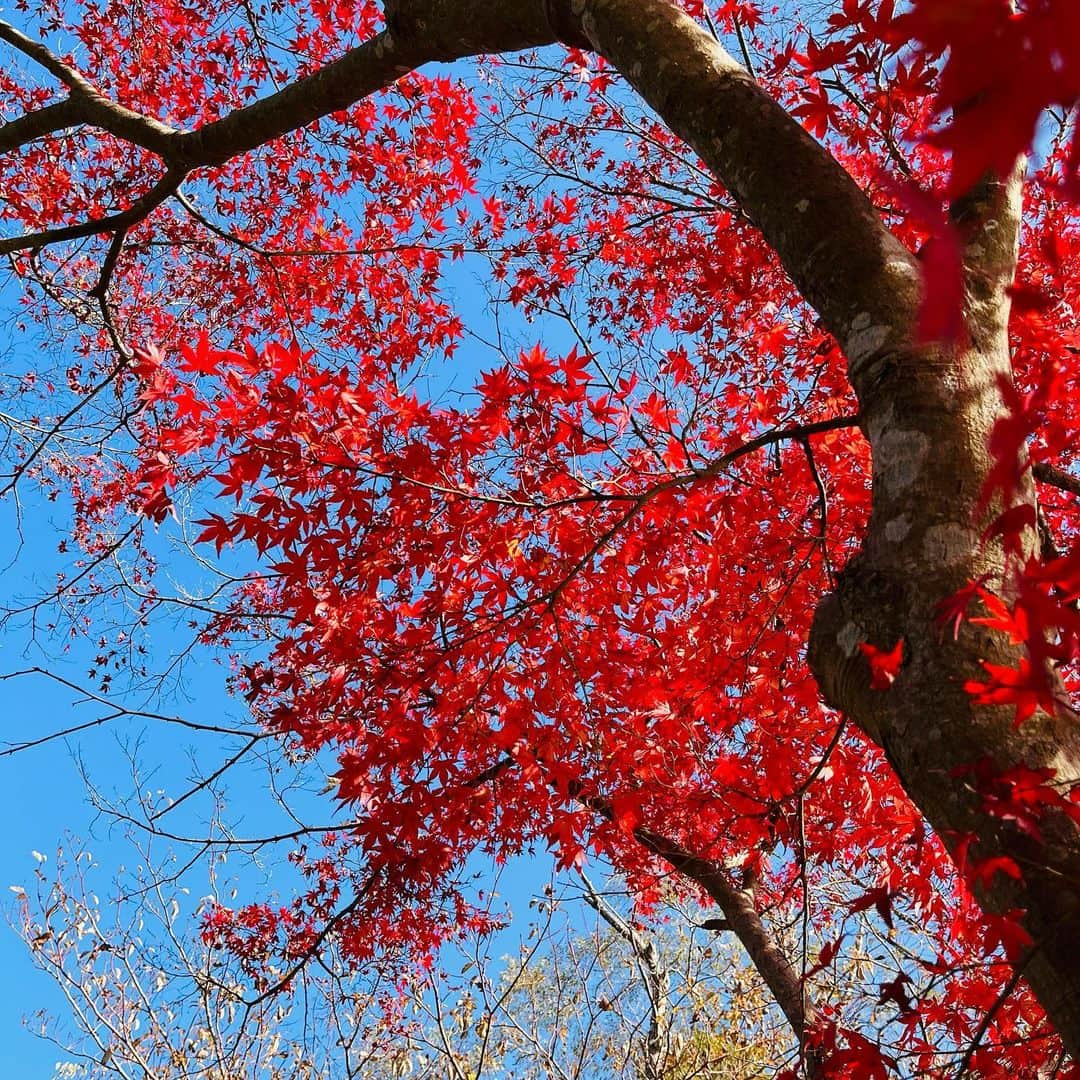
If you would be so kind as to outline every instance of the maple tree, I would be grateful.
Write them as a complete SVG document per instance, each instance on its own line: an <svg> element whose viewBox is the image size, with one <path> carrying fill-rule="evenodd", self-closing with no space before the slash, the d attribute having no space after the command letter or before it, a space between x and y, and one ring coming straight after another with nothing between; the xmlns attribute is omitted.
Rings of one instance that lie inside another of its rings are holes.
<svg viewBox="0 0 1080 1080"><path fill-rule="evenodd" d="M885 1076L900 1069L1042 1076L1080 1047L1080 725L1069 703L1080 634L1075 470L1078 143L1071 130L1080 83L1080 12L1066 0L842 1L796 15L747 1L565 0L219 3L36 0L19 8L62 48L0 23L16 64L2 73L5 254L24 286L27 309L70 337L75 359L59 382L32 375L12 383L10 490L30 477L72 499L83 559L50 599L76 605L126 589L148 615L170 600L154 575L154 530L175 528L223 569L208 598L183 597L203 642L238 654L235 684L259 724L305 755L332 749L346 822L293 855L311 885L290 907L215 908L204 933L257 968L275 955L301 965L332 937L355 963L399 950L429 956L457 926L484 927L453 878L472 851L504 859L542 840L570 867L597 852L613 862L646 906L668 873L716 904L784 1013L809 1075ZM817 958L793 956L774 920L792 910L820 932L864 911L919 926L934 944L880 990L898 1010L897 1030L858 1030L814 998L812 978L837 956L843 934ZM453 302L454 265L479 259L519 328L486 341ZM484 372L455 398L429 365ZM478 80L428 66L482 55ZM825 890L838 867L859 890ZM118 580L107 569L120 548L131 552ZM916 968L935 982L915 995Z"/></svg>

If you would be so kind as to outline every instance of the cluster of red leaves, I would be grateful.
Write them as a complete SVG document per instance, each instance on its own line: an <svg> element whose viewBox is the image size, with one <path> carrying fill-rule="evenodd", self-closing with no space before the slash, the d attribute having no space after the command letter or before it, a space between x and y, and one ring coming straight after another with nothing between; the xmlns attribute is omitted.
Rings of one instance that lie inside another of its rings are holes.
<svg viewBox="0 0 1080 1080"><path fill-rule="evenodd" d="M971 785L980 798L984 811L990 816L1011 822L1017 828L1037 841L1042 841L1042 819L1048 809L1080 821L1080 791L1063 789L1054 783L1054 772L1050 768L1036 769L1021 765L1002 770L987 758L972 765L960 767L955 772L955 777ZM1014 860L1001 856L975 860L967 856L974 838L966 836L958 845L957 862L972 882L985 885L998 871L1018 880L1022 871Z"/></svg>
<svg viewBox="0 0 1080 1080"><path fill-rule="evenodd" d="M897 42L919 41L932 59L948 54L937 82L936 105L939 114L952 113L937 141L951 152L950 194L959 195L967 191L988 171L1006 177L1018 155L1027 152L1034 142L1038 121L1048 107L1055 105L1071 111L1080 97L1080 8L1070 0L950 0L915 0L911 10L895 18L890 34ZM1080 193L1080 140L1076 139L1064 165L1061 183L1074 197Z"/></svg>

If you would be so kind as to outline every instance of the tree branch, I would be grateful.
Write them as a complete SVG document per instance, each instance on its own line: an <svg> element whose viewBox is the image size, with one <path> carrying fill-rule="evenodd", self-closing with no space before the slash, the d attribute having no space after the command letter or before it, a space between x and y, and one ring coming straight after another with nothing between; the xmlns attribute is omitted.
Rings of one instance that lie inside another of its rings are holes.
<svg viewBox="0 0 1080 1080"><path fill-rule="evenodd" d="M17 119L3 130L21 124L25 130L38 130L31 138L78 123L96 125L123 139L167 157L169 148L178 134L176 130L150 117L145 117L107 98L83 75L58 57L42 44L31 39L5 21L0 20L0 38L32 59L69 88L71 95L67 100ZM13 149L27 141L17 130L7 136L0 135L0 153ZM53 124L47 131L39 129L45 123ZM49 113L50 108L61 111ZM56 123L58 114L62 122Z"/></svg>
<svg viewBox="0 0 1080 1080"><path fill-rule="evenodd" d="M715 862L696 856L671 839L644 827L639 827L632 832L635 840L652 853L670 865L673 870L695 882L717 904L724 916L724 929L734 933L783 1012L797 1040L810 1078L820 1075L817 1055L807 1045L807 1037L815 1015L802 979L775 941L756 908L752 889L739 889L730 881L727 871ZM595 812L609 822L615 818L608 799L579 793L573 796L582 806ZM514 758L505 757L470 782L468 786L487 782L518 763ZM843 728L842 723L820 761L804 784L803 792L814 782L838 741ZM587 879L581 875L587 886L591 889Z"/></svg>
<svg viewBox="0 0 1080 1080"><path fill-rule="evenodd" d="M645 1039L645 1065L643 1071L643 1080L663 1080L664 1048L666 1032L666 1010L669 987L669 973L662 967L655 943L639 934L606 901L583 871L578 872L585 887L584 900L630 946L649 1001L649 1029Z"/></svg>
<svg viewBox="0 0 1080 1080"><path fill-rule="evenodd" d="M146 218L155 209L178 190L184 178L182 173L169 171L154 186L126 210L103 218L94 218L76 224L28 234L0 241L0 255L6 255L17 251L40 248L52 244L107 233L122 233ZM110 264L114 265L119 252L110 252L105 268L111 273ZM99 284L91 295L98 295ZM107 287L107 277L103 272L102 276Z"/></svg>
<svg viewBox="0 0 1080 1080"><path fill-rule="evenodd" d="M193 166L215 165L354 104L420 66L433 61L448 62L485 53L505 53L554 43L559 39L553 21L566 36L574 36L571 19L555 17L553 0L506 0L496 5L487 0L386 0L387 29L313 73L295 81L273 95L238 110L198 130L180 135L176 141L177 160Z"/></svg>
<svg viewBox="0 0 1080 1080"><path fill-rule="evenodd" d="M1033 472L1035 479L1047 485L1052 486L1071 494L1080 497L1080 479L1054 465L1040 461L1033 466Z"/></svg>
<svg viewBox="0 0 1080 1080"><path fill-rule="evenodd" d="M82 118L158 153L179 173L219 164L352 105L429 61L450 61L482 53L501 53L561 42L594 48L608 59L672 128L694 148L761 230L805 298L844 345L854 366L869 360L903 339L917 310L921 279L916 261L883 225L875 208L843 168L704 29L666 0L518 0L494 5L482 0L387 0L387 30L280 91L191 132L177 132L104 99L82 76L6 24L6 39L41 62L77 92ZM68 230L51 230L25 242L26 247L74 238ZM23 125L23 130L40 130L41 120Z"/></svg>
<svg viewBox="0 0 1080 1080"><path fill-rule="evenodd" d="M72 92L91 95L98 93L92 84L79 72L58 57L44 45L30 38L6 21L0 19L0 40L5 41L34 61L67 86Z"/></svg>
<svg viewBox="0 0 1080 1080"><path fill-rule="evenodd" d="M806 1043L815 1014L798 973L775 941L756 908L751 890L740 890L733 885L725 869L715 862L695 855L671 839L644 827L638 827L632 835L645 848L671 866L673 870L695 882L720 908L729 930L736 935L782 1011L799 1044L809 1078L820 1075L817 1057ZM579 801L608 820L613 820L612 806L606 799L580 796Z"/></svg>
<svg viewBox="0 0 1080 1080"><path fill-rule="evenodd" d="M816 1075L815 1056L805 1048L810 1026L814 1018L814 1011L797 972L765 926L749 892L738 889L732 884L723 868L712 862L694 855L670 839L645 828L638 828L633 835L643 846L700 886L718 906L783 1012L805 1055L808 1076Z"/></svg>
<svg viewBox="0 0 1080 1080"><path fill-rule="evenodd" d="M11 152L39 138L76 125L82 121L82 111L78 102L72 96L16 118L4 124L0 129L0 154Z"/></svg>

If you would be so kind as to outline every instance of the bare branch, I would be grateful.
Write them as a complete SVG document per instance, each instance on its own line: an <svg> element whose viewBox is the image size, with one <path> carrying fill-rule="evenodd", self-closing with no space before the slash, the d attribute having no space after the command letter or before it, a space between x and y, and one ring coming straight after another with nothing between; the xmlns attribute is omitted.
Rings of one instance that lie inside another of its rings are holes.
<svg viewBox="0 0 1080 1080"><path fill-rule="evenodd" d="M117 718L123 716L157 721L197 731L232 736L251 737L251 730L197 722L175 715L160 713L143 709L122 707L101 693L78 684L44 668L34 667L0 674L0 682L37 675L75 692L85 701L93 702L113 710ZM7 754L13 753L23 747L15 747L3 752ZM61 737L63 732L51 736L52 738Z"/></svg>
<svg viewBox="0 0 1080 1080"><path fill-rule="evenodd" d="M178 798L170 802L160 810L155 812L149 816L149 822L156 822L199 793L209 788L235 765L241 761L261 740L270 737L270 732L253 735L240 749L230 756L210 774L197 782Z"/></svg>
<svg viewBox="0 0 1080 1080"><path fill-rule="evenodd" d="M1044 484L1055 487L1070 494L1080 497L1080 479L1054 465L1040 461L1033 466L1033 472L1036 479Z"/></svg>

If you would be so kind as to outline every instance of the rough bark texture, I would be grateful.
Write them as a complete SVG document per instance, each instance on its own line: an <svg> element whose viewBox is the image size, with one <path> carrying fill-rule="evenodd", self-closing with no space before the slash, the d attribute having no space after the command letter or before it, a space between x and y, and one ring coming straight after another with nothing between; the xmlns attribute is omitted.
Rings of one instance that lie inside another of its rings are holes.
<svg viewBox="0 0 1080 1080"><path fill-rule="evenodd" d="M954 642L935 623L935 605L972 579L1002 574L1001 549L979 539L992 512L979 512L979 498L989 467L988 436L1003 407L999 381L1011 377L1006 327L1019 221L1019 178L979 186L954 212L966 238L969 342L964 348L918 345L915 329L921 282L917 260L889 233L851 177L695 22L663 0L389 0L386 32L284 90L194 132L177 132L108 101L43 49L3 24L3 36L68 85L72 97L0 128L0 152L75 123L97 125L162 155L174 184L193 169L212 166L348 106L424 63L564 41L601 52L708 165L759 228L802 293L844 347L874 461L872 518L863 547L819 609L810 644L810 661L828 702L841 709L885 750L911 797L951 848L963 834L978 836L978 856L1009 854L1025 871L1020 885L999 876L982 900L991 910L1027 909L1026 925L1037 944L1024 972L1074 1057L1080 1051L1080 830L1066 819L1049 821L1043 844L988 816L954 770L988 757L1001 766L1053 767L1063 783L1080 781L1080 726L1072 715L1038 716L1015 730L1010 709L974 708L962 684L980 673L979 659L1014 664L1017 651L988 633L968 625ZM715 896L801 1039L809 1019L800 988L792 990L792 968L765 933L752 903L709 879L710 865L650 834L653 849ZM131 213L5 242L9 252L97 231L117 234L157 204L134 202ZM888 647L905 639L905 665L890 691L872 691L860 641Z"/></svg>

